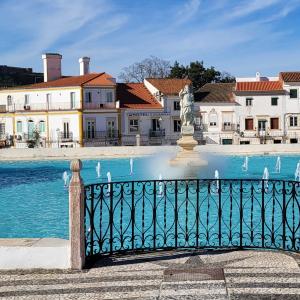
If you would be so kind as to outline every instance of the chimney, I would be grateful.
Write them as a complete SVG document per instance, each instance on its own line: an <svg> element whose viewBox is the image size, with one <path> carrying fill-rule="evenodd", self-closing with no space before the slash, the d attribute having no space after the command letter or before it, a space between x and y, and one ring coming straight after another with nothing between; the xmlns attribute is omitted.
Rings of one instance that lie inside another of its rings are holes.
<svg viewBox="0 0 300 300"><path fill-rule="evenodd" d="M261 76L260 72L256 72L256 81L260 81L261 77Z"/></svg>
<svg viewBox="0 0 300 300"><path fill-rule="evenodd" d="M88 57L82 57L80 58L79 59L80 71L80 75L85 75L89 73L89 68L90 58Z"/></svg>
<svg viewBox="0 0 300 300"><path fill-rule="evenodd" d="M58 79L62 77L61 70L61 63L62 55L55 53L47 53L42 55L44 72L44 82L46 82Z"/></svg>

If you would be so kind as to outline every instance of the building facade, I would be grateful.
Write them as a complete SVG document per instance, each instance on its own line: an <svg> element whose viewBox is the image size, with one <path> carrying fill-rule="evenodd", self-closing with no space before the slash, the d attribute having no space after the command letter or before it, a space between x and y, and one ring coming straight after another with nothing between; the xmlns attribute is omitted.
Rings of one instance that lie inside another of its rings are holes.
<svg viewBox="0 0 300 300"><path fill-rule="evenodd" d="M92 141L100 145L104 142L109 143L107 136L115 138L115 131L118 131L118 111L116 107L116 80L107 73L88 73L89 58L80 58L80 76L61 76L61 54L47 54L43 57L44 65L44 76L45 82L21 87L0 90L0 140L13 147L28 147L33 140L38 140L38 147L76 147L88 144Z"/></svg>
<svg viewBox="0 0 300 300"><path fill-rule="evenodd" d="M79 59L79 76L63 76L61 70L62 55L54 53L47 53L42 56L44 69L44 82L20 87L0 89L0 146L25 147L37 146L42 147L70 147L120 145L154 145L175 144L181 135L179 91L187 84L192 84L188 79L168 79L148 78L142 83L117 83L113 77L106 73L90 73L89 68L90 59L86 56ZM195 131L194 136L199 144L248 144L281 143L300 143L300 72L282 72L276 77L264 77L257 73L255 77L237 78L235 83L209 83L194 92Z"/></svg>

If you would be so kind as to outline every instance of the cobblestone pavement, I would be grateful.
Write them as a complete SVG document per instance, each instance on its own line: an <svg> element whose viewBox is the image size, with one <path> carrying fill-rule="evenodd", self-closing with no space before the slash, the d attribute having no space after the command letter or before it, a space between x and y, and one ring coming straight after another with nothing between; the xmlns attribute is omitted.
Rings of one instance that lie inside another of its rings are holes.
<svg viewBox="0 0 300 300"><path fill-rule="evenodd" d="M219 299L253 299L271 300L278 299L300 299L300 255L280 252L262 251L243 251L187 252L173 251L127 256L116 256L100 260L91 268L81 272L73 271L52 271L42 270L20 271L0 271L0 299L6 299L141 299Z"/></svg>

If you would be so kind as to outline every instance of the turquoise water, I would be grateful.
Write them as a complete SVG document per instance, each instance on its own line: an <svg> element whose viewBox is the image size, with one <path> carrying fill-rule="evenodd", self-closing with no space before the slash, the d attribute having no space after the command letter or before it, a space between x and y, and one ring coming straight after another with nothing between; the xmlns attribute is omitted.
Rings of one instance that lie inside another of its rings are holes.
<svg viewBox="0 0 300 300"><path fill-rule="evenodd" d="M69 161L32 161L28 162L0 162L0 238L17 237L51 237L68 238L68 189L64 187L62 176L64 171L69 170ZM134 159L134 175L130 175L129 159L91 160L83 161L82 176L86 184L106 181L106 172L111 172L113 181L135 180L158 179L160 173L163 179L172 178L179 178L183 175L176 169L171 169L167 165L167 157L163 155L150 157ZM264 167L268 167L270 174L270 179L280 179L293 180L297 163L300 159L300 156L281 156L281 174L275 173L275 168L277 156L255 156L249 157L249 167L248 172L242 172L243 156L211 156L207 158L209 165L199 170L198 178L213 178L215 169L219 170L220 178L249 178L258 179L262 178ZM95 168L99 160L101 164L101 178L97 179Z"/></svg>

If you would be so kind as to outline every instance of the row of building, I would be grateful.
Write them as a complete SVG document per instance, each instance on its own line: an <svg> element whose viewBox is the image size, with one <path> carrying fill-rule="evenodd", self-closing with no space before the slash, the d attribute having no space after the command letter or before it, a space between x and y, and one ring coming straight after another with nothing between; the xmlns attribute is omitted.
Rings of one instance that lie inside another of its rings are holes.
<svg viewBox="0 0 300 300"><path fill-rule="evenodd" d="M29 141L38 135L38 146L43 147L64 147L122 145L150 145L175 144L180 136L180 118L179 91L191 81L184 79L145 79L143 83L117 83L115 78L106 73L89 73L90 58L84 57L79 59L80 76L63 76L61 72L62 55L49 53L42 56L44 68L44 82L20 87L0 89L0 146L27 147ZM300 72L282 72L276 77L262 77L258 72L255 77L245 78L236 78L236 83L208 83L194 93L195 103L195 137L199 143L230 144L289 143L300 143Z"/></svg>

